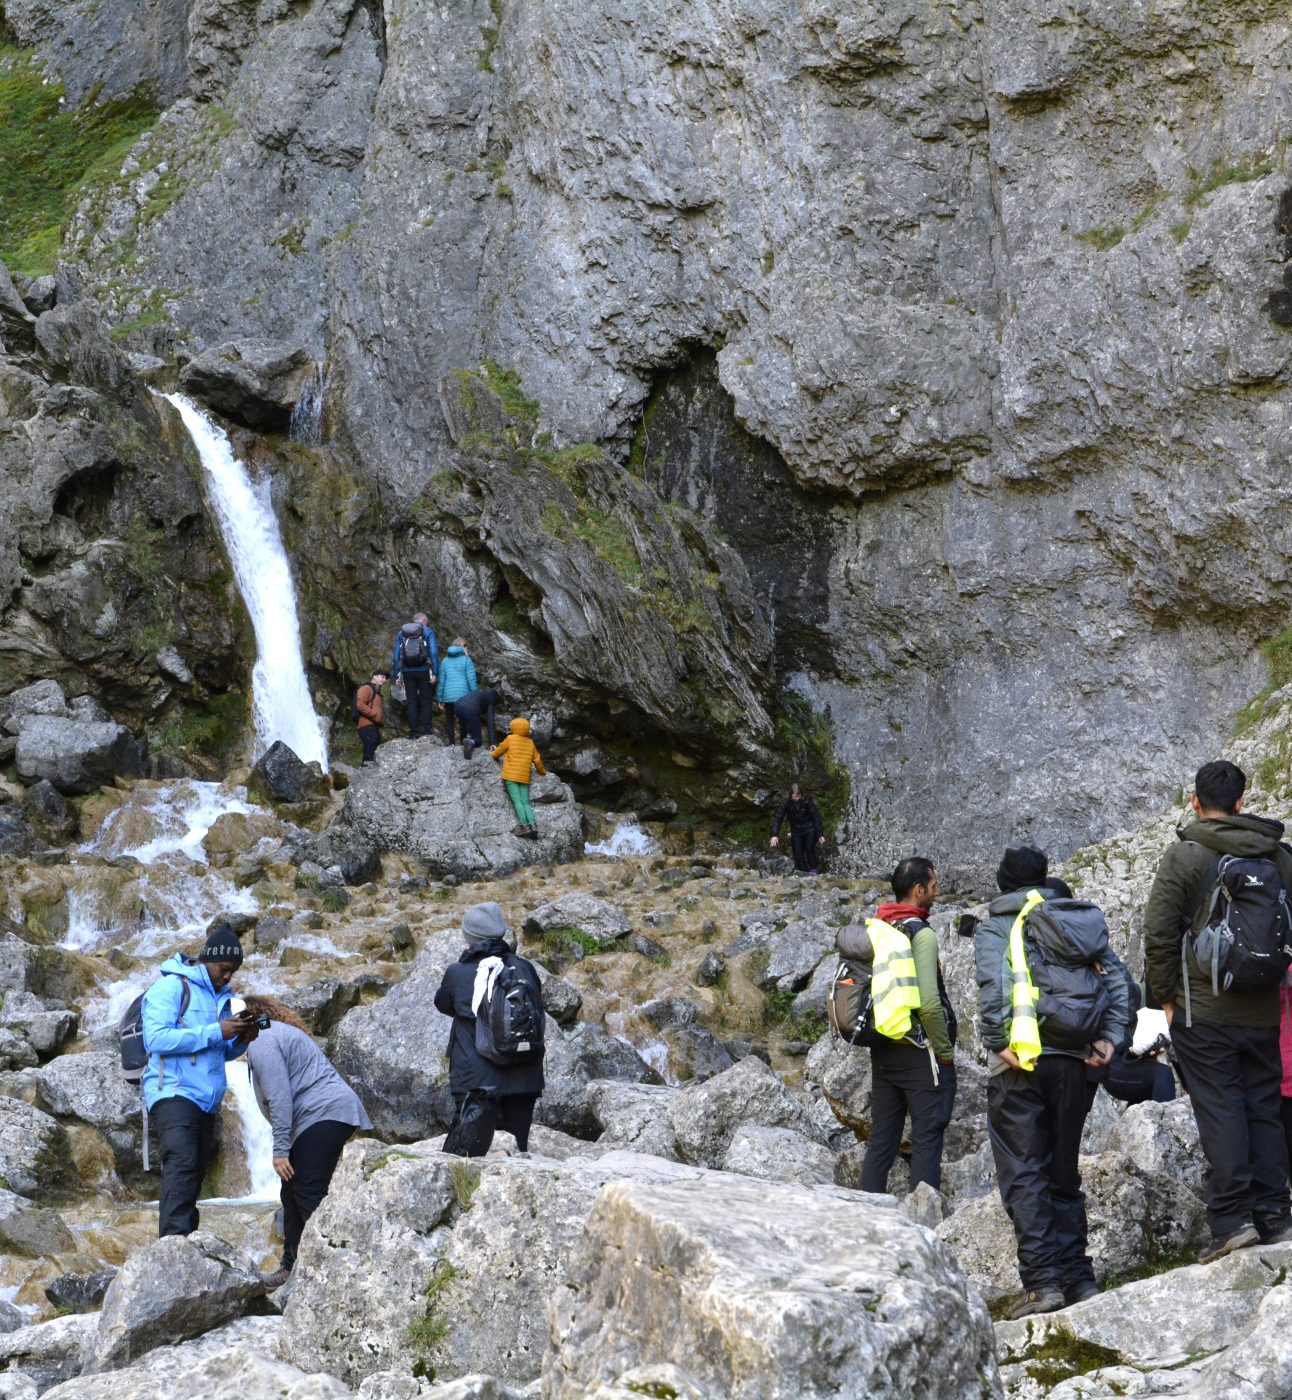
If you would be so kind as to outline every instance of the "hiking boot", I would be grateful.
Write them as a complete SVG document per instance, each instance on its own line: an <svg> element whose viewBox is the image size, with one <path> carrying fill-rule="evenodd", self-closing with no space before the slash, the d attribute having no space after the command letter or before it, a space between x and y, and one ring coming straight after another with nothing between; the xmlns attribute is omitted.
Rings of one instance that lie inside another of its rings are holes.
<svg viewBox="0 0 1292 1400"><path fill-rule="evenodd" d="M262 1276L262 1282L266 1292L273 1292L287 1283L291 1276L290 1270L281 1266L272 1273Z"/></svg>
<svg viewBox="0 0 1292 1400"><path fill-rule="evenodd" d="M1268 1227L1260 1229L1261 1237L1260 1243L1264 1245L1292 1242L1292 1218L1284 1218L1276 1222L1271 1223Z"/></svg>
<svg viewBox="0 0 1292 1400"><path fill-rule="evenodd" d="M1065 1306L1064 1294L1056 1288L1049 1288L1028 1290L1007 1316L1012 1320L1018 1320L1029 1316L1057 1311Z"/></svg>
<svg viewBox="0 0 1292 1400"><path fill-rule="evenodd" d="M518 824L512 828L512 834L518 837L524 837L528 835L529 829L526 825Z"/></svg>
<svg viewBox="0 0 1292 1400"><path fill-rule="evenodd" d="M523 830L523 835L530 839L535 840L539 840L539 831L535 824L527 825Z"/></svg>
<svg viewBox="0 0 1292 1400"><path fill-rule="evenodd" d="M1253 1224L1247 1223L1230 1232L1214 1237L1212 1243L1198 1255L1199 1264L1206 1264L1224 1257L1237 1250L1260 1242L1260 1235Z"/></svg>
<svg viewBox="0 0 1292 1400"><path fill-rule="evenodd" d="M473 740L469 737L463 739L462 744L462 750L464 759L471 759L475 745Z"/></svg>
<svg viewBox="0 0 1292 1400"><path fill-rule="evenodd" d="M1064 1290L1065 1306L1072 1306L1089 1300L1098 1296L1100 1291L1098 1285L1092 1280L1087 1280Z"/></svg>

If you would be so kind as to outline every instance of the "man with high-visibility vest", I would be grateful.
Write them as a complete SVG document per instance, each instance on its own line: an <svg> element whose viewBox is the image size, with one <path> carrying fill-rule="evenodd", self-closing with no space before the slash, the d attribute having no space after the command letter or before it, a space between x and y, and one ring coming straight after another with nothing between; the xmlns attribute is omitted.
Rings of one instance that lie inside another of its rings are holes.
<svg viewBox="0 0 1292 1400"><path fill-rule="evenodd" d="M1010 1315L1015 1318L1053 1311L1094 1296L1098 1290L1087 1246L1087 1222L1078 1161L1082 1132L1091 1101L1085 1066L1105 1066L1127 1035L1131 1021L1129 973L1107 943L1106 923L1094 905L1062 898L1045 884L1049 863L1043 851L1024 846L1007 848L996 875L1000 893L975 932L975 957L979 996L979 1033L989 1055L988 1125L998 1185L1015 1232L1023 1297ZM1045 955L1040 952L1042 926L1045 933Z"/></svg>
<svg viewBox="0 0 1292 1400"><path fill-rule="evenodd" d="M909 1113L913 1148L909 1166L912 1190L922 1181L940 1190L943 1136L951 1118L956 1086L954 1059L956 1020L944 983L939 962L937 937L927 918L940 892L934 866L924 857L903 859L890 877L895 901L880 905L869 925L875 958L874 988L876 1029L883 1031L881 972L885 950L879 944L886 927L895 930L896 953L906 959L914 983L905 1030L895 1025L901 1036L871 1045L872 1082L871 1131L859 1183L864 1191L887 1192L889 1174L900 1147L904 1123Z"/></svg>

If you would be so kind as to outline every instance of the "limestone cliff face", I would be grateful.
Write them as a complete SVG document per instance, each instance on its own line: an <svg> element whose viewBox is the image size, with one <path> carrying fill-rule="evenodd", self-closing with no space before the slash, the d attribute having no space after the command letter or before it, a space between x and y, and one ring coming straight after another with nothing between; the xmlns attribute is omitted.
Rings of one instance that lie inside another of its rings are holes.
<svg viewBox="0 0 1292 1400"><path fill-rule="evenodd" d="M837 751L853 773L847 845L859 862L879 863L918 844L950 868L977 869L1007 836L1069 847L1150 813L1220 738L1262 675L1256 644L1284 628L1289 601L1288 434L1287 148L1279 127L1292 84L1292 23L1275 0L1207 0L1128 7L1116 0L846 0L482 0L449 6L421 0L154 0L158 35L185 17L183 81L165 44L88 45L84 27L125 4L8 0L7 24L75 82L90 68L152 80L174 102L114 181L88 193L64 243L65 275L122 323L159 304L167 319L132 334L134 348L181 354L240 335L298 341L329 362L331 441L373 491L375 515L407 551L377 582L394 594L402 571L505 663L508 627L480 619L514 562L486 530L442 532L413 509L445 472L483 484L495 468L456 434L444 387L487 360L513 375L538 408L524 450L592 443L640 480L599 476L593 508L627 528L641 490L671 502L705 539L716 609L755 641L676 648L674 678L723 676L725 714L688 725L709 751L737 733L730 707L748 704L752 752L775 746L768 715L786 687L829 714ZM558 531L533 534L524 623L561 663L569 643L551 613L575 546ZM617 623L589 651L587 691L636 708L641 670L612 663ZM559 472L525 486L561 508ZM655 697L645 715L666 736L667 697ZM774 764L750 767L747 800Z"/></svg>

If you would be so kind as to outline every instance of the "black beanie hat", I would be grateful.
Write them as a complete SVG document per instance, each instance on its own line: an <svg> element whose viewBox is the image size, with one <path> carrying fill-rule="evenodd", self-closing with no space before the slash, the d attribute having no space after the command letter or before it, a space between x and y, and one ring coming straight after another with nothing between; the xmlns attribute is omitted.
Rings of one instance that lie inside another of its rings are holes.
<svg viewBox="0 0 1292 1400"><path fill-rule="evenodd" d="M1004 894L1044 883L1048 872L1048 859L1044 852L1032 846L1007 847L997 872L998 889Z"/></svg>
<svg viewBox="0 0 1292 1400"><path fill-rule="evenodd" d="M237 935L227 922L221 922L210 933L197 960L204 963L229 962L240 965L244 962L243 950Z"/></svg>

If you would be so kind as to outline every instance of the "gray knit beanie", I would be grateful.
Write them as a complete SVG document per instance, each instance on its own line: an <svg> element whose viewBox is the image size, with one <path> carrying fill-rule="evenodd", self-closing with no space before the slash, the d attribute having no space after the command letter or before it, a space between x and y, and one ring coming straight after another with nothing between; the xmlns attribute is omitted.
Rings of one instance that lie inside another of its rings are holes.
<svg viewBox="0 0 1292 1400"><path fill-rule="evenodd" d="M465 913L462 920L462 932L467 943L472 944L491 938L504 938L507 933L507 925L500 906L495 902L484 902L471 906Z"/></svg>

